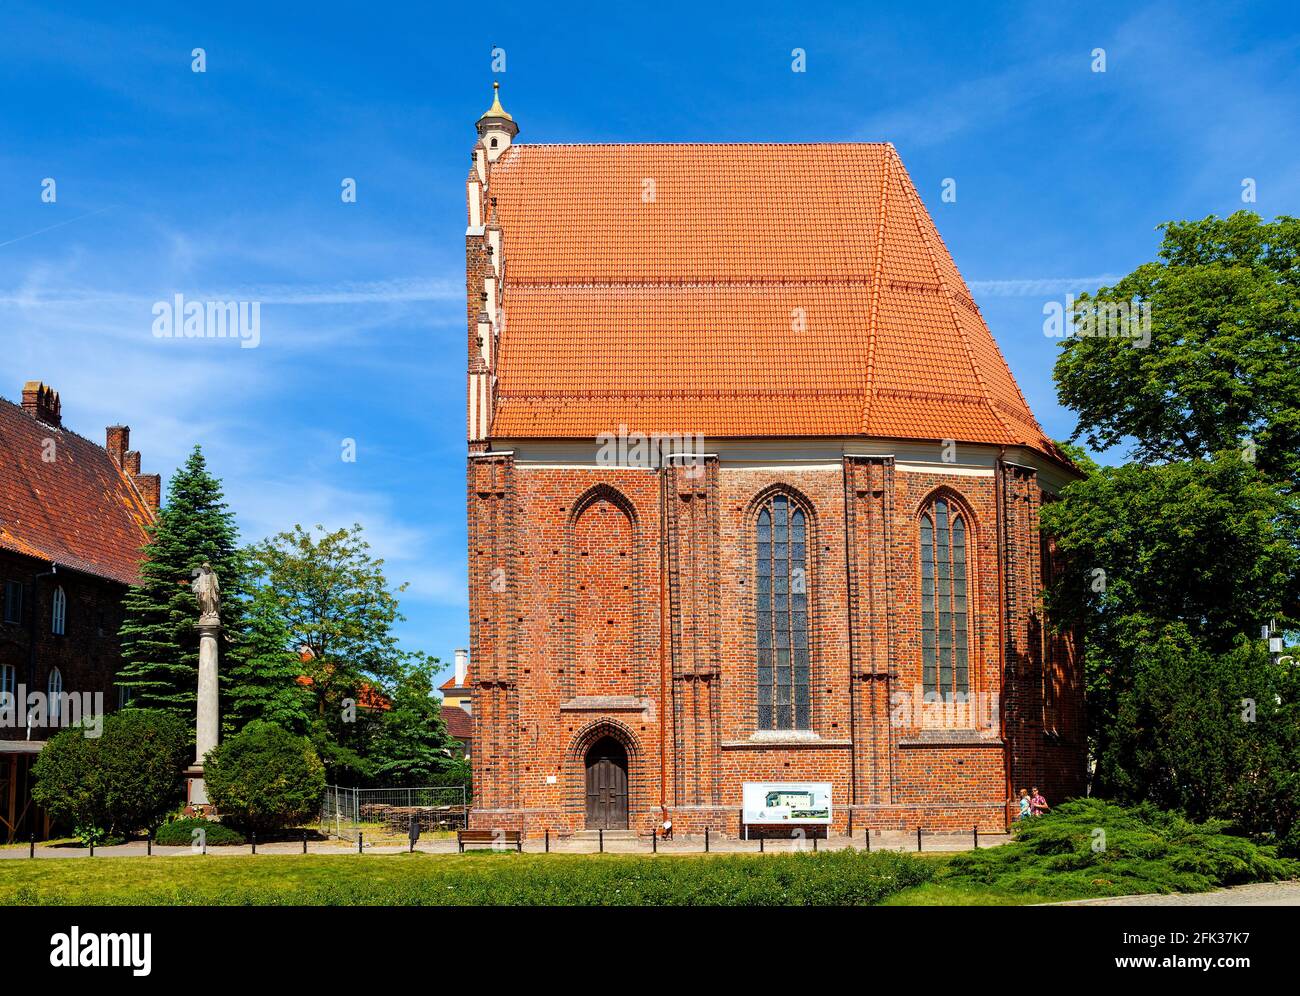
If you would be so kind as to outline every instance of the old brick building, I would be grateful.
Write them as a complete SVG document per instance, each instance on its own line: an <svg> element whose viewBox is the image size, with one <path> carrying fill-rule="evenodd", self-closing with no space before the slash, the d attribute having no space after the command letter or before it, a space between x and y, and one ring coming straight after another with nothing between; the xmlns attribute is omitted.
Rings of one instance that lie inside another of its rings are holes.
<svg viewBox="0 0 1300 996"><path fill-rule="evenodd" d="M0 398L0 586L3 590L3 613L0 617L0 692L9 697L0 706L0 841L41 831L30 803L30 766L42 746L74 716L48 716L14 705L28 693L100 696L105 711L119 706L114 677L121 663L118 632L122 619L122 599L127 587L137 581L145 530L160 502L160 476L141 473L140 453L129 449L129 427L110 426L103 447L63 427L60 395L39 381L26 383L20 406Z"/></svg>
<svg viewBox="0 0 1300 996"><path fill-rule="evenodd" d="M564 832L596 827L648 830L668 815L677 828L740 832L743 783L830 782L834 827L1003 827L1014 790L1036 784L1053 800L1082 791L1085 757L1080 666L1070 640L1050 633L1039 598L1050 555L1038 532L1038 507L1076 473L1039 427L892 145L884 144L515 145L516 124L497 99L480 120L468 183L468 508L476 824Z"/></svg>

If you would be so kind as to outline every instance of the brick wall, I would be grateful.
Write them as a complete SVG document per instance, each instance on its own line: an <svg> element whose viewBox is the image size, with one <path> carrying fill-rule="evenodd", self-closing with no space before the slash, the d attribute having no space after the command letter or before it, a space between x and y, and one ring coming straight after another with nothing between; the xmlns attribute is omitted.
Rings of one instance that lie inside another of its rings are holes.
<svg viewBox="0 0 1300 996"><path fill-rule="evenodd" d="M1037 783L1053 801L1082 791L1084 752L1079 664L1069 635L1051 636L1038 603L1044 552L1037 531L1038 483L1027 468L961 474L902 471L891 458L846 458L841 466L747 469L708 460L703 470L525 466L506 453L470 459L468 473L475 788L477 825L571 832L584 827L584 752L602 736L615 736L629 754L630 827L646 831L661 819L661 802L680 829L739 832L743 781L830 781L837 827L903 827L1000 829L1012 790ZM807 512L812 739L757 731L754 578L755 509L776 490L788 495ZM938 494L962 513L968 528L970 682L975 702L963 720L937 718L914 700L921 684L918 514Z"/></svg>
<svg viewBox="0 0 1300 996"><path fill-rule="evenodd" d="M126 589L120 584L73 571L59 571L55 577L45 576L50 564L7 551L0 551L0 593L6 581L19 581L23 587L21 622L13 624L0 623L0 663L16 667L16 684L24 684L29 691L46 692L52 668L60 669L65 693L102 693L105 710L116 709L117 699L113 680L120 663L118 632L122 619L122 598ZM66 597L65 632L62 636L51 633L53 598L56 585L62 587ZM0 739L26 739L26 729L0 728ZM33 730L32 739L47 740L56 730Z"/></svg>

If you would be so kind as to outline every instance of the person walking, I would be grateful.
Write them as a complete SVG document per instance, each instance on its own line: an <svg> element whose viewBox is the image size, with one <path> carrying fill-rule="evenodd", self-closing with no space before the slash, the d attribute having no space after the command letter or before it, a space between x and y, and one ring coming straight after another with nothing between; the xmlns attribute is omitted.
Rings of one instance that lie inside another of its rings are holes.
<svg viewBox="0 0 1300 996"><path fill-rule="evenodd" d="M1019 809L1018 820L1027 820L1032 814L1031 801L1028 790L1021 788L1018 802L1019 804Z"/></svg>
<svg viewBox="0 0 1300 996"><path fill-rule="evenodd" d="M1050 808L1046 800L1037 787L1033 787L1030 802L1031 812L1033 816L1040 816L1045 815Z"/></svg>

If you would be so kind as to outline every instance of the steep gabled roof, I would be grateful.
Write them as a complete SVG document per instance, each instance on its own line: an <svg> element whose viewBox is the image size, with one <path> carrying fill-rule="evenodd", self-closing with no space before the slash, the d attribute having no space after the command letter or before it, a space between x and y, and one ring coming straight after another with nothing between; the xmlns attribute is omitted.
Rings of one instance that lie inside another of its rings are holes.
<svg viewBox="0 0 1300 996"><path fill-rule="evenodd" d="M147 540L146 525L152 521L153 514L132 482L115 463L104 448L67 429L42 422L18 406L0 398L0 547L126 584L138 584L141 548Z"/></svg>
<svg viewBox="0 0 1300 996"><path fill-rule="evenodd" d="M858 435L1024 445L1056 455L1039 426L891 144L515 145L492 166L488 191L502 235L501 330L496 366L495 438L590 438L605 432L700 433L710 437Z"/></svg>

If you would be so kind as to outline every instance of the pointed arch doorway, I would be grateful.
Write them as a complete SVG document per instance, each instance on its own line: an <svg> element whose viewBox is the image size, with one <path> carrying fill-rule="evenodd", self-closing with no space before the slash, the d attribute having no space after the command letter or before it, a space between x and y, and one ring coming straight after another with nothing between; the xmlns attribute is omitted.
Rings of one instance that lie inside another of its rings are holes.
<svg viewBox="0 0 1300 996"><path fill-rule="evenodd" d="M613 736L604 736L589 748L585 755L586 783L586 829L628 829L628 757L625 747Z"/></svg>

